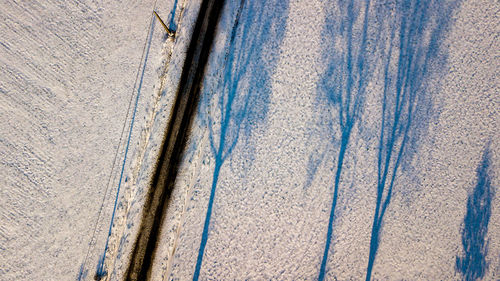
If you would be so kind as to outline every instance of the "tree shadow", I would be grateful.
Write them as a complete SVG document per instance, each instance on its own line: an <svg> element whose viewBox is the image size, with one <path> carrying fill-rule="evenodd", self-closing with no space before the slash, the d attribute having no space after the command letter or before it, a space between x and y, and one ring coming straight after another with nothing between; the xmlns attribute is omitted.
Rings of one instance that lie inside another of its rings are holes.
<svg viewBox="0 0 500 281"><path fill-rule="evenodd" d="M231 155L240 138L241 132L246 139L255 127L266 120L271 90L269 86L271 74L278 57L278 53L269 52L277 49L283 37L288 10L288 1L267 1L263 3L252 1L240 0L239 5L235 8L236 14L224 49L225 53L222 67L216 66L223 71L215 86L206 85L205 89L216 89L212 91L205 90L199 107L212 108L210 115L199 109L199 116L208 128L209 134L210 148L215 159L211 190L204 225L193 281L198 280L203 260L204 251L208 240L210 223L215 195L221 169L224 163Z"/></svg>
<svg viewBox="0 0 500 281"><path fill-rule="evenodd" d="M453 11L462 1L413 0L387 1L338 1L330 5L324 30L324 37L327 41L324 55L327 65L318 89L318 103L326 103L332 112L339 112L335 118L337 124L331 132L339 132L339 145L334 182L334 188L325 246L318 280L324 280L332 236L341 175L345 156L348 150L352 130L355 126L364 127L362 117L367 93L375 88L368 89L369 85L380 85L381 115L376 161L377 169L376 204L372 226L366 280L370 280L373 267L377 253L385 214L391 200L395 179L400 166L410 162L420 138L426 133L432 108L432 97L428 89L428 78L443 75L446 65L447 55L440 44L448 29ZM309 177L313 178L317 168L317 157L312 157Z"/></svg>
<svg viewBox="0 0 500 281"><path fill-rule="evenodd" d="M462 244L464 252L462 256L456 256L456 269L462 276L464 280L475 280L483 278L488 268L488 264L486 258L488 251L489 240L486 238L488 230L488 226L491 214L491 204L494 197L494 189L491 185L490 164L491 166L491 156L489 147L486 147L482 156L482 160L476 170L477 178L477 182L471 194L469 194L467 202L467 210L463 221L462 238Z"/></svg>

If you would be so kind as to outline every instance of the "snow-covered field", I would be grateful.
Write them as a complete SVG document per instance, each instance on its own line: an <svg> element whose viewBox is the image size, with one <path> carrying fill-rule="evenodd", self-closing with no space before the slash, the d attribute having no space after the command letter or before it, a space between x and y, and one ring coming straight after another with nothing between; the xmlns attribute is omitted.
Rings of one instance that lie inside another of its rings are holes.
<svg viewBox="0 0 500 281"><path fill-rule="evenodd" d="M89 250L89 256L82 273L88 271L87 278L93 279L98 258L103 252L120 173L132 112L128 116L124 136L120 144L120 137L131 98L136 99L139 83L135 84L138 67L146 65L127 159L135 158L141 133L146 124L146 117L153 102L154 88L160 73L164 33L158 22L152 35L147 63L140 59L148 34L154 1L1 1L0 9L0 174L0 280L75 280ZM167 20L174 1L157 1L157 11ZM111 175L115 153L119 144L118 157ZM95 239L90 243L95 228L97 229ZM126 175L130 164L130 159L126 165ZM98 216L102 204L102 213Z"/></svg>
<svg viewBox="0 0 500 281"><path fill-rule="evenodd" d="M170 231L161 242L167 266L165 279L233 279L294 280L301 279L358 280L368 277L378 280L441 280L477 277L496 281L500 273L500 220L498 199L494 195L498 182L499 97L498 68L498 4L485 1L327 1L243 1L230 3L226 7L205 79L202 99L191 139L164 228Z"/></svg>
<svg viewBox="0 0 500 281"><path fill-rule="evenodd" d="M459 1L363 1L246 0L226 1L203 80L201 97L162 228L151 273L152 280L214 279L219 280L363 280L455 280L500 279L499 142L500 100L499 77L499 3L494 1L469 0ZM120 194L103 268L111 280L123 279L140 225L142 208L170 112L190 36L201 0L142 1L65 3L38 1L0 3L0 172L0 280L55 280L92 279L104 250L118 186ZM167 39L159 23L151 15L154 6L167 23L177 29L176 39ZM140 92L129 144L126 150L135 99Z"/></svg>

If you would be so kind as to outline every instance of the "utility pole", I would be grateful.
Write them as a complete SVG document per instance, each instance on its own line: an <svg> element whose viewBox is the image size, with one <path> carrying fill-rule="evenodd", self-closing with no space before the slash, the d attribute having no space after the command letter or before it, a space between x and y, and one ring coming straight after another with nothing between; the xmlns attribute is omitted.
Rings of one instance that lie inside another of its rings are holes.
<svg viewBox="0 0 500 281"><path fill-rule="evenodd" d="M155 15L162 25L166 31L169 37L175 37L175 31L171 30L167 27L163 21L157 13L156 11L153 11Z"/></svg>

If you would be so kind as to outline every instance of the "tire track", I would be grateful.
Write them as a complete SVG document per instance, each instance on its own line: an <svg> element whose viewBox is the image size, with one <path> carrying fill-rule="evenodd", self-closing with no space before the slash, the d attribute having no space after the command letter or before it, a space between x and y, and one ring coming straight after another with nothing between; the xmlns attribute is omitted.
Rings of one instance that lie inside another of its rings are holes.
<svg viewBox="0 0 500 281"><path fill-rule="evenodd" d="M165 212L178 170L178 163L184 150L187 136L191 123L193 113L199 98L200 86L220 14L224 1L206 0L202 2L187 52L179 84L169 122L166 129L165 136L143 209L140 229L131 254L130 263L125 276L125 280L146 280L150 279L151 268L154 260Z"/></svg>
<svg viewBox="0 0 500 281"><path fill-rule="evenodd" d="M170 63L176 42L176 38L183 32L176 27L181 26L187 0L183 0L181 4L174 30L177 32L177 37L167 37L166 52L163 56L162 61L163 68L160 75L159 81L159 85L156 89L153 98L153 104L140 138L138 151L137 155L131 164L132 170L129 182L134 183L129 187L125 188L125 193L123 201L126 209L119 212L122 214L129 214L133 204L134 198L138 192L137 181L139 180L145 159L147 150L150 145L152 129L156 119L155 117L161 109L161 104L162 94L166 86L167 77L170 67ZM108 260L110 260L106 266L113 269L110 275L116 274L117 266L117 258L123 250L121 246L123 242L119 237L123 237L126 227L127 215L123 216L118 216L114 224L115 231L113 232L109 250L110 254ZM172 23L176 17L177 5L177 0L175 0L173 11L170 15L171 18L169 26L174 26Z"/></svg>

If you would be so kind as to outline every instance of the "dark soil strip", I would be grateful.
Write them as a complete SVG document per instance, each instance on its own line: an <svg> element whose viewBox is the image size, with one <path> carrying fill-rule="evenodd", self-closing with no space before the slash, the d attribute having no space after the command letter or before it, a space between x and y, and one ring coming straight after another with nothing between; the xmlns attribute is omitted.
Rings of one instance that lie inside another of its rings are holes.
<svg viewBox="0 0 500 281"><path fill-rule="evenodd" d="M178 171L179 162L184 151L187 137L198 102L203 75L215 34L220 14L225 0L204 0L201 5L199 13L188 49L171 115L165 134L162 146L144 206L140 230L131 255L130 263L125 276L125 280L149 280L157 246L161 231L161 227Z"/></svg>

